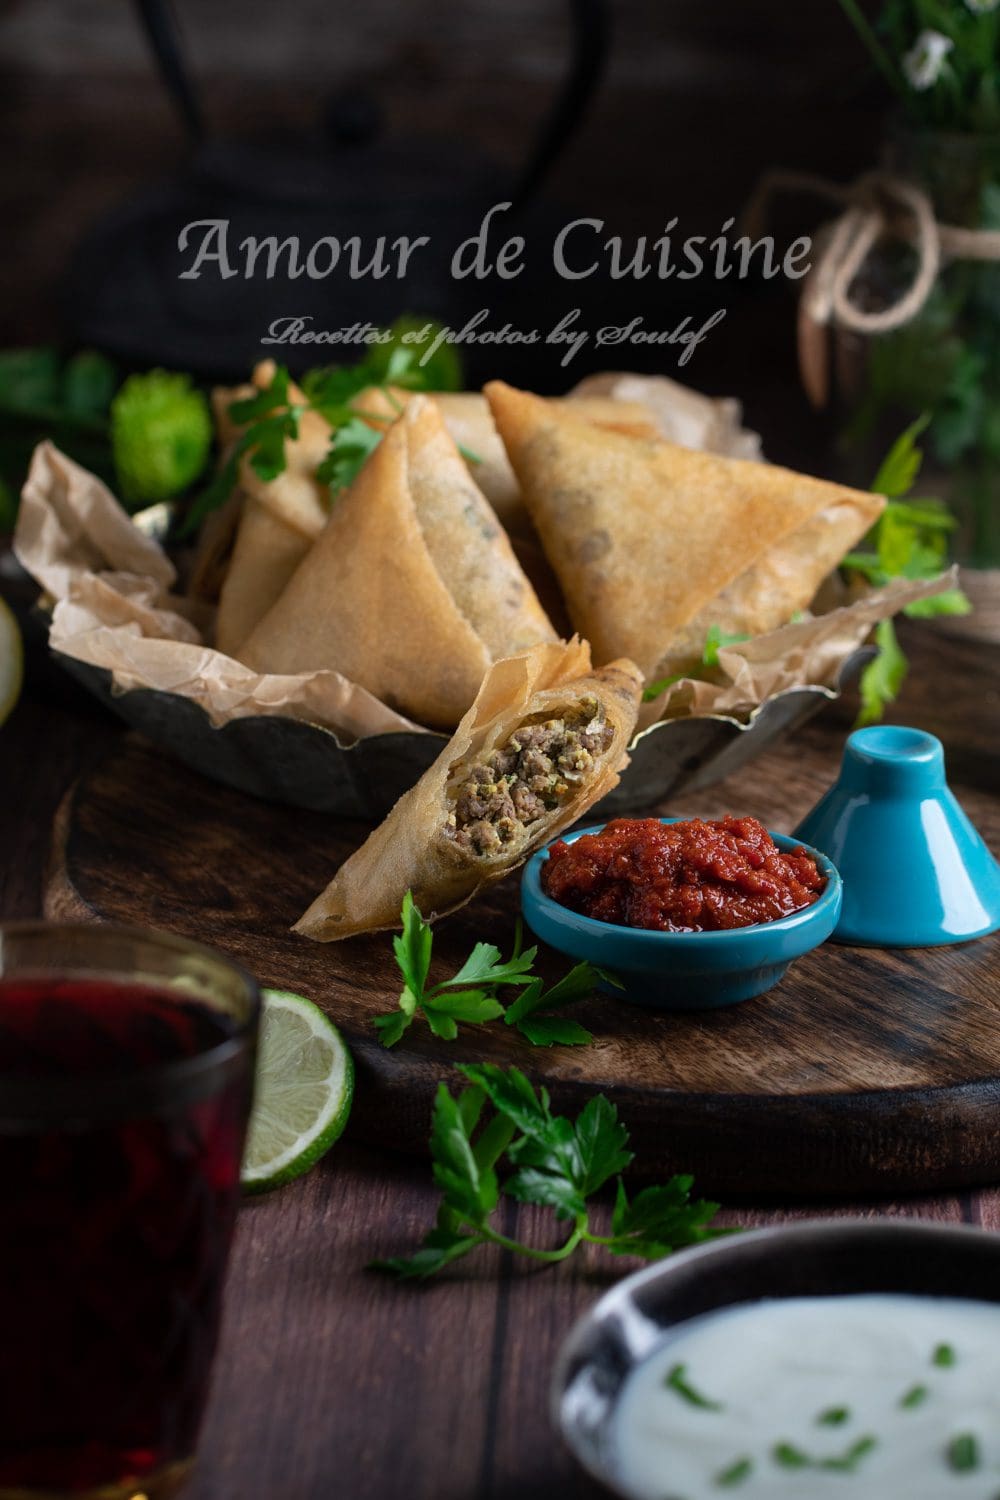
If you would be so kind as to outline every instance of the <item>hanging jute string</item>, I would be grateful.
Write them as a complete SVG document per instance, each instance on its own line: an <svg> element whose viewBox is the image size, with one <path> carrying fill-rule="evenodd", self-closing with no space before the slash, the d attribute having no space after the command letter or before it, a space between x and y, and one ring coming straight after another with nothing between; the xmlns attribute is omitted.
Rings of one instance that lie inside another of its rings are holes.
<svg viewBox="0 0 1000 1500"><path fill-rule="evenodd" d="M780 193L810 193L844 208L839 218L821 227L813 237L813 262L800 294L798 336L800 375L813 406L824 407L829 397L829 328L870 336L901 328L922 310L945 261L959 259L1000 263L1000 231L965 228L937 221L930 198L921 188L899 176L882 170L868 172L849 185L840 185L810 173L777 169L763 175L743 216L747 232L754 239L764 233L772 199ZM912 281L878 310L869 309L860 300L859 274L875 245L886 239L902 240L914 247L916 263Z"/></svg>
<svg viewBox="0 0 1000 1500"><path fill-rule="evenodd" d="M809 193L844 207L842 215L814 238L815 260L802 296L809 316L816 322L870 335L890 331L904 325L922 309L938 276L943 260L1000 261L1000 231L965 228L937 221L929 196L913 183L885 171L871 171L845 186L808 173L775 169L762 178L745 213L751 235L760 234L773 196L786 192ZM852 296L853 286L872 248L887 237L910 242L916 253L916 267L911 284L879 311L869 311Z"/></svg>

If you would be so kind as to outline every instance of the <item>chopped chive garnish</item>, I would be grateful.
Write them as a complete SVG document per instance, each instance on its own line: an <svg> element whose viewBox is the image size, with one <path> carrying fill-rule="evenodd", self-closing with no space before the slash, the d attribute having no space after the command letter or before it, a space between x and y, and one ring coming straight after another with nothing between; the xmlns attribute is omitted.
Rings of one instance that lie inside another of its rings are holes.
<svg viewBox="0 0 1000 1500"><path fill-rule="evenodd" d="M705 1410L720 1411L724 1409L721 1403L712 1400L695 1389L687 1380L687 1365L680 1364L673 1366L663 1381L664 1387L673 1391L690 1404Z"/></svg>
<svg viewBox="0 0 1000 1500"><path fill-rule="evenodd" d="M819 1425L834 1426L842 1425L850 1420L850 1409L845 1407L833 1407L825 1410L817 1416L816 1421Z"/></svg>
<svg viewBox="0 0 1000 1500"><path fill-rule="evenodd" d="M900 1399L899 1406L904 1409L912 1409L918 1407L928 1398L929 1390L925 1385L919 1384L909 1389Z"/></svg>
<svg viewBox="0 0 1000 1500"><path fill-rule="evenodd" d="M740 1484L750 1477L753 1471L753 1460L747 1456L734 1462L716 1476L715 1483L719 1486L734 1486Z"/></svg>
<svg viewBox="0 0 1000 1500"><path fill-rule="evenodd" d="M807 1455L790 1443L786 1442L779 1442L772 1450L772 1458L779 1464L787 1468L803 1468L810 1466L810 1460Z"/></svg>
<svg viewBox="0 0 1000 1500"><path fill-rule="evenodd" d="M980 1459L978 1441L973 1434L964 1433L954 1436L948 1445L947 1454L948 1465L955 1472L969 1472L979 1467Z"/></svg>
<svg viewBox="0 0 1000 1500"><path fill-rule="evenodd" d="M932 1361L935 1366L945 1368L953 1367L956 1363L956 1356L954 1348L948 1344L939 1344L934 1351Z"/></svg>
<svg viewBox="0 0 1000 1500"><path fill-rule="evenodd" d="M872 1435L865 1435L857 1440L844 1454L838 1457L832 1457L821 1460L819 1466L824 1469L837 1472L853 1472L862 1459L872 1452L877 1445L877 1439Z"/></svg>
<svg viewBox="0 0 1000 1500"><path fill-rule="evenodd" d="M846 1473L854 1472L861 1460L874 1450L878 1441L874 1435L867 1434L855 1440L843 1454L819 1458L811 1456L789 1442L781 1442L772 1449L772 1458L783 1467L798 1469L807 1468Z"/></svg>

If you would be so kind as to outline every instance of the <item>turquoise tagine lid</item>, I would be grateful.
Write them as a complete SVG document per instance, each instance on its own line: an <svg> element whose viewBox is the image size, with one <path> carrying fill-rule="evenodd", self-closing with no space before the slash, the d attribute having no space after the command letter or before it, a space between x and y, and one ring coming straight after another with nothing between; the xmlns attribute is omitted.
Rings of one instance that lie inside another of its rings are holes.
<svg viewBox="0 0 1000 1500"><path fill-rule="evenodd" d="M833 940L851 944L892 947L922 947L963 942L1000 929L1000 866L947 785L943 748L939 740L924 731L901 726L875 726L854 732L846 743L839 779L796 829L794 835L824 852L839 869L843 882L843 904Z"/></svg>

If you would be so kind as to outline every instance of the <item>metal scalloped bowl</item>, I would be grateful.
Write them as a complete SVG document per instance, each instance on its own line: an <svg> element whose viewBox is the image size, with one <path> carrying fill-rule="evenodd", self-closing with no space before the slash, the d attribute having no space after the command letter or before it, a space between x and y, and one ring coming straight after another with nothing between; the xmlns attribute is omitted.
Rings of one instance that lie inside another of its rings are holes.
<svg viewBox="0 0 1000 1500"><path fill-rule="evenodd" d="M550 1407L553 1422L583 1468L619 1495L632 1494L621 1478L614 1443L614 1419L621 1392L630 1373L688 1319L734 1306L775 1298L890 1293L1000 1301L1000 1239L980 1228L883 1217L865 1221L819 1220L755 1230L684 1251L621 1280L578 1320L562 1346L551 1386ZM898 1500L898 1492L887 1491L886 1500ZM845 1500L851 1492L850 1480L844 1482Z"/></svg>
<svg viewBox="0 0 1000 1500"><path fill-rule="evenodd" d="M379 820L435 759L446 740L440 733L399 733L371 736L345 747L326 727L282 716L249 716L216 728L202 707L182 696L146 689L116 692L109 672L54 652L63 667L109 709L180 761L211 779L271 801L344 817ZM598 811L608 817L652 806L685 789L703 788L734 772L836 698L874 653L864 647L843 661L836 688L813 686L788 690L765 701L745 721L721 715L663 721L640 734L630 747L631 761L617 788L599 804Z"/></svg>

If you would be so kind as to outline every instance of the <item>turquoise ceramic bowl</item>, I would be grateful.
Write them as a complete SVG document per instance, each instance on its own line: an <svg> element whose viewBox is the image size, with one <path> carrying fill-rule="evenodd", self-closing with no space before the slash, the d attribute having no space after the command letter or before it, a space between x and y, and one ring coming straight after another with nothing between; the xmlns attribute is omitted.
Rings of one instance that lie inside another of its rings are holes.
<svg viewBox="0 0 1000 1500"><path fill-rule="evenodd" d="M649 1009L677 1011L718 1008L744 1001L768 991L779 982L791 962L829 939L837 924L842 903L842 884L837 869L825 855L799 840L772 833L775 844L786 853L805 846L826 879L826 887L817 901L805 909L774 921L726 931L672 933L622 927L578 914L552 900L541 888L541 874L549 848L538 851L527 864L522 879L522 909L525 921L540 940L577 961L586 959L613 974L623 987L600 986L603 991ZM592 825L564 836L567 843L601 830L604 825ZM661 819L666 824L680 819Z"/></svg>
<svg viewBox="0 0 1000 1500"><path fill-rule="evenodd" d="M839 779L796 829L796 835L825 851L840 869L846 890L834 940L850 944L889 947L927 947L968 941L1000 929L1000 867L947 785L943 747L936 737L911 727L879 725L854 732L846 743Z"/></svg>

